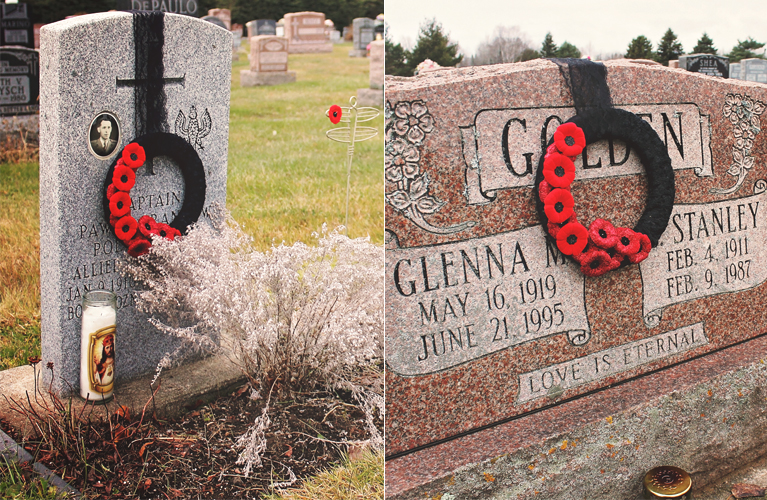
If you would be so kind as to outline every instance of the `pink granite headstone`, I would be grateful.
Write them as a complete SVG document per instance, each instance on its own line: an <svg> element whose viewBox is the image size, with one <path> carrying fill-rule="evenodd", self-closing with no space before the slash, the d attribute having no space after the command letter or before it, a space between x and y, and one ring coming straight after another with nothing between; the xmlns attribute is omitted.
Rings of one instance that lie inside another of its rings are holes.
<svg viewBox="0 0 767 500"><path fill-rule="evenodd" d="M216 17L222 21L225 25L227 30L231 30L231 12L229 9L218 8L214 9L210 9L207 15Z"/></svg>
<svg viewBox="0 0 767 500"><path fill-rule="evenodd" d="M676 197L668 227L646 260L595 278L585 276L546 239L535 208L534 177L542 149L560 123L575 115L572 96L556 63L540 60L523 63L431 72L415 78L386 78L386 402L386 450L391 459L480 431L492 443L493 427L525 416L563 426L561 404L681 363L750 339L767 332L767 179L767 143L761 125L767 101L767 85L724 79L628 61L607 61L607 81L615 107L633 112L652 126L667 148L676 180ZM578 220L587 225L598 217L619 226L634 227L645 207L647 180L637 153L617 139L590 144L578 158L572 191ZM394 461L387 464L387 490L408 475L412 467L395 472ZM459 448L468 460L482 461L484 450ZM411 475L409 485L427 480ZM656 392L637 393L639 400Z"/></svg>
<svg viewBox="0 0 767 500"><path fill-rule="evenodd" d="M272 85L294 82L296 78L295 72L288 71L288 40L284 37L265 35L250 37L250 69L241 71L241 86Z"/></svg>
<svg viewBox="0 0 767 500"><path fill-rule="evenodd" d="M332 52L333 48L332 43L328 41L327 30L325 24L325 14L318 12L307 12L288 13L284 17L284 34L289 42L289 53L296 53Z"/></svg>

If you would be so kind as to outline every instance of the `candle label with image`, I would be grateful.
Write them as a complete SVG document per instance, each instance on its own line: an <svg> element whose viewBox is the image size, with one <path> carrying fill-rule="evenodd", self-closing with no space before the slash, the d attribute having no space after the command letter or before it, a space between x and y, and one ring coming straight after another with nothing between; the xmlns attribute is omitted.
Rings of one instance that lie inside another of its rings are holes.
<svg viewBox="0 0 767 500"><path fill-rule="evenodd" d="M90 391L103 394L109 393L113 390L114 382L114 362L115 358L114 343L114 337L116 329L115 324L90 333L88 359L92 361L91 367L88 371L90 386Z"/></svg>

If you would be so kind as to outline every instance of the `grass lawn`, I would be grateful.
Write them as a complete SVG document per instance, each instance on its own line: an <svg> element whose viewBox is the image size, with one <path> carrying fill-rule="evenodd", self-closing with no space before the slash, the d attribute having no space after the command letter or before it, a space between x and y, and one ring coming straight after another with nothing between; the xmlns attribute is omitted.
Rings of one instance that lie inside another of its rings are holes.
<svg viewBox="0 0 767 500"><path fill-rule="evenodd" d="M289 69L298 75L295 83L269 87L240 87L240 71L248 68L247 55L240 53L240 60L233 63L229 137L227 205L234 217L254 239L256 246L263 250L281 242L312 241L311 234L326 223L332 228L343 224L345 212L347 145L331 141L324 134L334 126L324 114L332 104L345 106L358 89L369 86L369 59L347 57L352 43L336 44L331 54L290 54ZM0 164L0 318L0 370L25 364L28 356L40 355L39 211L38 164L34 163ZM351 177L352 185L349 209L349 237L370 236L374 243L383 243L383 115L365 124L379 128L379 136L356 145Z"/></svg>

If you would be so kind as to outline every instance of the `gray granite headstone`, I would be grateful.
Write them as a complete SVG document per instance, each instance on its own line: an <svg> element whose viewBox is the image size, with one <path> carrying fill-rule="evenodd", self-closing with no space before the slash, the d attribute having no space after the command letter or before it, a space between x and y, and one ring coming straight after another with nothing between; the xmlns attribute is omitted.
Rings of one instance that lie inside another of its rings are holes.
<svg viewBox="0 0 767 500"><path fill-rule="evenodd" d="M368 18L355 18L353 21L353 48L349 53L350 57L365 57L367 49L367 45L374 40L375 20Z"/></svg>
<svg viewBox="0 0 767 500"><path fill-rule="evenodd" d="M170 13L181 14L198 17L198 0L117 0L117 10L128 11L132 10L137 11L158 11Z"/></svg>
<svg viewBox="0 0 767 500"><path fill-rule="evenodd" d="M118 305L116 346L117 394L120 382L154 370L162 355L175 350L179 343L151 327L145 314L135 308L134 295L137 285L119 274L120 263L128 258L125 247L115 236L102 207L107 172L121 150L138 136L140 130L151 130L143 119L147 102L135 96L148 87L146 78L137 80L133 14L122 12L111 12L76 17L44 26L41 31L40 147L40 223L42 346L44 364L51 361L56 365L54 388L62 393L79 384L80 336L83 294L90 289L106 289L116 292ZM205 169L206 197L201 220L207 218L211 204L225 205L232 34L211 24L189 16L164 14L162 60L166 118L152 120L152 126L182 137L193 145ZM159 222L172 222L184 201L185 181L178 166L167 157L160 157L138 169L136 185L131 192L133 216L152 215ZM95 122L109 118L116 147L105 156L98 156L92 146Z"/></svg>
<svg viewBox="0 0 767 500"><path fill-rule="evenodd" d="M248 37L251 37L265 35L276 35L276 21L271 19L260 19L251 21L246 24L248 31Z"/></svg>
<svg viewBox="0 0 767 500"><path fill-rule="evenodd" d="M2 30L2 45L22 46L29 48L34 48L34 40L32 23L28 16L27 3L5 3L1 5L2 9L2 19L0 23Z"/></svg>
<svg viewBox="0 0 767 500"><path fill-rule="evenodd" d="M752 81L762 83L767 83L767 60L757 58L741 59L741 79L748 81Z"/></svg>
<svg viewBox="0 0 767 500"><path fill-rule="evenodd" d="M740 79L741 77L741 64L739 63L731 63L730 66L730 78L733 79Z"/></svg>
<svg viewBox="0 0 767 500"><path fill-rule="evenodd" d="M729 78L729 70L730 64L728 58L711 54L692 54L679 56L679 68L690 71L718 77Z"/></svg>
<svg viewBox="0 0 767 500"><path fill-rule="evenodd" d="M11 115L36 114L39 110L39 55L36 50L18 47L1 47L0 52L0 115L5 116Z"/></svg>

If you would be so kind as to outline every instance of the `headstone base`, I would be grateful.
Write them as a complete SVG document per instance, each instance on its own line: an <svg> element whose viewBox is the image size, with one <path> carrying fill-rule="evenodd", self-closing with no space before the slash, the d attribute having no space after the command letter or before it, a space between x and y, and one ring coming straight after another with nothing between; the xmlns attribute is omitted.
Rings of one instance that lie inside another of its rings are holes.
<svg viewBox="0 0 767 500"><path fill-rule="evenodd" d="M767 441L767 413L763 410L767 386L767 339L763 336L707 356L602 390L585 397L562 402L547 411L529 415L444 443L386 461L386 500L405 500L429 498L473 498L480 494L485 498L588 499L642 498L642 480L647 471L658 465L674 465L691 473L694 491L715 483L724 476L763 455Z"/></svg>
<svg viewBox="0 0 767 500"><path fill-rule="evenodd" d="M39 114L33 114L29 115L0 116L0 149L19 149L29 145L37 146L39 143Z"/></svg>
<svg viewBox="0 0 767 500"><path fill-rule="evenodd" d="M373 106L382 107L384 103L384 90L371 89L367 88L365 89L358 89L357 94L357 101L358 105L363 106Z"/></svg>
<svg viewBox="0 0 767 500"><path fill-rule="evenodd" d="M289 43L289 53L316 53L333 52L333 43L313 44L303 44Z"/></svg>
<svg viewBox="0 0 767 500"><path fill-rule="evenodd" d="M349 51L349 57L366 57L367 55L367 50L363 50L353 49Z"/></svg>
<svg viewBox="0 0 767 500"><path fill-rule="evenodd" d="M296 81L296 73L292 71L282 72L258 72L247 70L241 70L240 75L241 87L264 86L268 86L288 83L292 83Z"/></svg>

